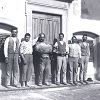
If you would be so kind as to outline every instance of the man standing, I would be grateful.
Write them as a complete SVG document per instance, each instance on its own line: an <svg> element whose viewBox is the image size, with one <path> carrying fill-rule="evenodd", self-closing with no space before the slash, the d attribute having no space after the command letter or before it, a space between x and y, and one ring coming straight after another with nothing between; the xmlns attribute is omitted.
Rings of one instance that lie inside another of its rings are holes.
<svg viewBox="0 0 100 100"><path fill-rule="evenodd" d="M20 54L22 58L22 78L21 76L22 85L23 87L27 86L25 87L29 87L28 81L29 83L32 74L33 64L33 58L32 53L33 49L32 51L32 45L30 41L29 42L30 38L30 34L28 32L27 34L26 32L25 37L23 42L21 42L20 49Z"/></svg>
<svg viewBox="0 0 100 100"><path fill-rule="evenodd" d="M37 53L38 61L37 59L37 64L39 68L38 81L38 85L41 86L42 86L43 80L43 75L44 77L44 83L45 85L49 85L51 84L47 81L49 81L50 67L50 62L49 53L53 52L52 51L52 46L48 44L45 43L45 34L43 33L41 33L40 32L38 41L35 46L35 50Z"/></svg>
<svg viewBox="0 0 100 100"><path fill-rule="evenodd" d="M87 67L88 65L90 53L89 43L87 43L87 35L84 34L82 38L83 41L80 43L81 51L81 62L82 66L80 68L80 74L79 75L80 83L82 84L86 83L87 85L88 83L86 80Z"/></svg>
<svg viewBox="0 0 100 100"><path fill-rule="evenodd" d="M70 74L70 78L69 82L70 80L69 84L73 85L77 85L77 79L78 65L78 59L81 58L81 49L79 45L78 43L77 45L77 39L74 35L72 38L72 42L73 43L69 44L69 70Z"/></svg>
<svg viewBox="0 0 100 100"><path fill-rule="evenodd" d="M69 51L67 50L69 49L65 49L68 47L64 41L63 42L64 35L65 34L61 33L59 35L59 41L56 42L54 46L55 46L56 50L57 58L57 77L56 84L59 85L60 85L61 82L60 77L61 67L62 69L62 83L65 85L67 85L67 80L66 75L67 67L68 55L67 55Z"/></svg>
<svg viewBox="0 0 100 100"><path fill-rule="evenodd" d="M9 87L12 83L13 86L18 87L20 86L18 86L19 76L18 78L19 74L19 66L18 62L19 54L19 41L17 37L18 30L12 29L11 32L11 36L9 37L5 40L4 49L5 60L7 65L6 70L6 80L5 85L7 88L11 88ZM12 79L13 81L10 85L11 80L11 76L13 76Z"/></svg>

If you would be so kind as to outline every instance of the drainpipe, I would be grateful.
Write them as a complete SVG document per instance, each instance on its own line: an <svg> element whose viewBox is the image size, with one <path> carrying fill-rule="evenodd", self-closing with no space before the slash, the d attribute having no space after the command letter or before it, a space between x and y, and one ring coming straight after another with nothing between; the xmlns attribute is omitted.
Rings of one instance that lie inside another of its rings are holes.
<svg viewBox="0 0 100 100"><path fill-rule="evenodd" d="M25 1L25 33L27 33L27 1Z"/></svg>

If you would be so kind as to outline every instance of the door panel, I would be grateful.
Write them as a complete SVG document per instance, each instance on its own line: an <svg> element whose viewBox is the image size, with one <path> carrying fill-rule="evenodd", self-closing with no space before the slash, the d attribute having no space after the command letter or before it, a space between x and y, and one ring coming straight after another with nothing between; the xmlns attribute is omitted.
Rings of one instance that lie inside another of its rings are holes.
<svg viewBox="0 0 100 100"><path fill-rule="evenodd" d="M33 13L32 16L32 38L36 38L37 37L39 33L45 33L46 35L46 41L50 42L52 45L54 38L58 38L58 34L60 33L60 22L61 24L60 20L61 16L50 15L46 14Z"/></svg>

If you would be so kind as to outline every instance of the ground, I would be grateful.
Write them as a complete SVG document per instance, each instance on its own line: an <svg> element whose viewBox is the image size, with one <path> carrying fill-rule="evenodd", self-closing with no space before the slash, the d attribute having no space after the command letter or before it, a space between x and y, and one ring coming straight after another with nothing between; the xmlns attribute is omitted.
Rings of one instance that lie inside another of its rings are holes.
<svg viewBox="0 0 100 100"><path fill-rule="evenodd" d="M0 91L0 100L100 100L100 83L96 84L84 85L73 86L59 87L44 88L32 89L34 88L24 90L20 89L20 90L2 91Z"/></svg>

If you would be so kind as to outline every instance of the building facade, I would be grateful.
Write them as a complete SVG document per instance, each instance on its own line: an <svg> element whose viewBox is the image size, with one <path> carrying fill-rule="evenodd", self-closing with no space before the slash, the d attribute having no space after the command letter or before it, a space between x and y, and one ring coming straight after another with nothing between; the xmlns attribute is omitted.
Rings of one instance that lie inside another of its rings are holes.
<svg viewBox="0 0 100 100"><path fill-rule="evenodd" d="M97 52L99 49L97 45L99 42L99 36L100 32L97 26L100 24L100 22L98 21L94 21L86 20L81 18L81 0L75 0L71 3L68 3L68 1L72 1L70 0L66 0L67 2L66 2L63 0L0 0L0 33L1 39L0 37L2 43L3 39L9 35L10 35L10 31L12 27L14 28L18 28L18 37L20 40L25 36L23 35L27 32L31 34L31 41L38 36L38 34L42 32L46 34L46 40L52 43L54 38L58 38L58 34L61 32L63 32L65 36L64 39L67 43L69 39L70 40L73 34L78 36L84 34L81 32L87 32L89 37L91 37L93 38L93 42L95 46L94 49L94 56L95 54L94 61L94 65L96 69L96 73L99 79L100 75L98 69L100 70L98 66L99 66L99 60L97 59L100 59L97 53ZM1 67L4 66L4 62L0 62L1 71L0 72L2 76L1 75L2 79L5 75L5 67ZM94 75L95 73L91 74ZM90 24L93 23L95 24ZM93 28L94 27L96 28ZM94 33L96 34L93 34Z"/></svg>

